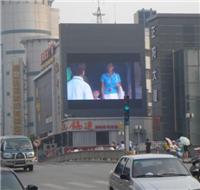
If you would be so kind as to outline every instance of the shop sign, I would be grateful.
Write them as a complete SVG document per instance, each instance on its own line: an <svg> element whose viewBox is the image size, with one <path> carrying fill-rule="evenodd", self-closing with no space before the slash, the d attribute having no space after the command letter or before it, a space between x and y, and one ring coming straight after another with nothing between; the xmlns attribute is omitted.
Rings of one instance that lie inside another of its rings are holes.
<svg viewBox="0 0 200 190"><path fill-rule="evenodd" d="M156 26L152 26L151 29L151 37L152 39L156 38Z"/></svg>
<svg viewBox="0 0 200 190"><path fill-rule="evenodd" d="M85 130L113 130L120 129L122 128L121 123L117 124L94 124L94 122L92 121L83 121L75 120L77 121L68 122L64 122L62 126L62 131L66 130L68 131Z"/></svg>
<svg viewBox="0 0 200 190"><path fill-rule="evenodd" d="M155 46L153 46L151 52L152 50L152 58L153 60L157 58L157 47Z"/></svg>
<svg viewBox="0 0 200 190"><path fill-rule="evenodd" d="M21 72L21 68L20 64L13 64L12 69L12 73L13 91L13 115L14 133L15 135L19 135L22 134L22 123L21 106L21 77L20 79Z"/></svg>
<svg viewBox="0 0 200 190"><path fill-rule="evenodd" d="M55 47L56 49L55 44L51 44L50 47L48 47L43 53L42 51L41 58L41 65L44 67L52 63L53 59L53 57L55 54Z"/></svg>

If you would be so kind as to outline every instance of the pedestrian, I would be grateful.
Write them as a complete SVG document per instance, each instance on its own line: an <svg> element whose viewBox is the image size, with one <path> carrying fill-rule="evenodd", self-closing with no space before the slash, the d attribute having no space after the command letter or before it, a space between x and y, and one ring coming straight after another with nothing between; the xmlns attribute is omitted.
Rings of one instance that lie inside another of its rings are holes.
<svg viewBox="0 0 200 190"><path fill-rule="evenodd" d="M146 147L146 153L151 153L151 143L149 139L147 138L145 143Z"/></svg>
<svg viewBox="0 0 200 190"><path fill-rule="evenodd" d="M119 150L124 150L125 148L125 146L124 141L121 141L120 145Z"/></svg>
<svg viewBox="0 0 200 190"><path fill-rule="evenodd" d="M183 158L184 160L188 160L189 156L189 149L188 151L189 147L190 146L184 145L183 146Z"/></svg>

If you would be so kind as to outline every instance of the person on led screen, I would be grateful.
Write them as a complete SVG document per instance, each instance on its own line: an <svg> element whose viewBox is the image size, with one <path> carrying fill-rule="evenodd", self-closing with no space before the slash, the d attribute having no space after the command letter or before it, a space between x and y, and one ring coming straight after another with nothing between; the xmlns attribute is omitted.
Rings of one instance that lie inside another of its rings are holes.
<svg viewBox="0 0 200 190"><path fill-rule="evenodd" d="M93 96L93 94L90 85L86 82L84 80L86 67L85 64L79 64L75 70L75 72L73 78L69 81L67 83L67 90L68 100L90 100L94 99Z"/></svg>
<svg viewBox="0 0 200 190"><path fill-rule="evenodd" d="M123 89L122 88L120 75L119 74L114 72L114 65L111 63L110 62L107 66L107 72L103 74L102 73L101 80L101 87L102 99L123 99L124 93Z"/></svg>

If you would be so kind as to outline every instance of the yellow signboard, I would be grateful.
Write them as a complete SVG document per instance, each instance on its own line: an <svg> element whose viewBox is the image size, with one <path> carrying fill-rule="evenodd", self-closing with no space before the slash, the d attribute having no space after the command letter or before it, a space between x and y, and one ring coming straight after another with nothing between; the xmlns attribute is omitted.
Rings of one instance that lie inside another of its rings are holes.
<svg viewBox="0 0 200 190"><path fill-rule="evenodd" d="M14 133L15 135L19 135L22 134L22 119L21 106L22 108L21 101L21 90L22 92L21 85L21 77L20 79L21 73L21 67L19 63L17 64L13 64L12 68L13 78L12 77L13 85L13 121Z"/></svg>

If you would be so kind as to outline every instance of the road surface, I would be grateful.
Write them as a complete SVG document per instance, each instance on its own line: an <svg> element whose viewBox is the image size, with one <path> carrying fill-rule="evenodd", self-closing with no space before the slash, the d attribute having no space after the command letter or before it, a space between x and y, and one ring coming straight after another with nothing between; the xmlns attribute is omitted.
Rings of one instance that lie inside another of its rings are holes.
<svg viewBox="0 0 200 190"><path fill-rule="evenodd" d="M16 172L19 177L25 186L29 184L33 184L38 186L40 190L107 190L108 179L109 171L115 166L111 163L75 163L67 162L65 163L45 163L36 165L33 172L25 172L20 170Z"/></svg>

